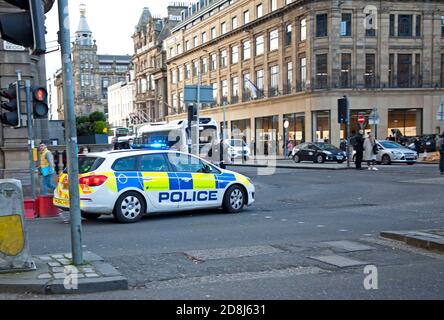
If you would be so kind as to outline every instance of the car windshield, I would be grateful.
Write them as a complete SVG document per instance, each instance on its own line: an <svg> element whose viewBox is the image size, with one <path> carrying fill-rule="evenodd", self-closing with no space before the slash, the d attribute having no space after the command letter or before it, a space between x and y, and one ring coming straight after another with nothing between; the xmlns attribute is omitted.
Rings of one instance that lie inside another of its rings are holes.
<svg viewBox="0 0 444 320"><path fill-rule="evenodd" d="M79 156L79 174L83 174L91 172L97 169L98 169L105 159L104 158L94 157L85 157L81 156L80 158Z"/></svg>
<svg viewBox="0 0 444 320"><path fill-rule="evenodd" d="M246 147L246 145L244 141L240 140L229 140L229 144L233 147Z"/></svg>
<svg viewBox="0 0 444 320"><path fill-rule="evenodd" d="M389 149L393 149L404 148L403 146L397 143L389 141L382 141L380 142L379 142L384 148Z"/></svg>
<svg viewBox="0 0 444 320"><path fill-rule="evenodd" d="M330 144L316 144L316 146L323 150L330 151L334 151L338 149L334 146Z"/></svg>

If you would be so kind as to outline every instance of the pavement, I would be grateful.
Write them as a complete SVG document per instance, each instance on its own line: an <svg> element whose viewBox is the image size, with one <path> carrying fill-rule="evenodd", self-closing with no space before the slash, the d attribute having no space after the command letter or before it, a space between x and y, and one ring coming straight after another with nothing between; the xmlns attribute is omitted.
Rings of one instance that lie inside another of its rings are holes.
<svg viewBox="0 0 444 320"><path fill-rule="evenodd" d="M403 242L409 245L437 252L444 253L444 229L437 230L421 230L399 231L385 231L381 232L381 237L399 241Z"/></svg>
<svg viewBox="0 0 444 320"><path fill-rule="evenodd" d="M40 256L35 256L31 259L35 262L36 269L28 272L6 273L0 273L0 292L7 293L13 293L28 294L30 293L48 295L46 294L82 294L86 293L119 290L126 290L128 287L128 282L126 278L112 266L104 261L101 257L91 252L84 252L84 265L75 268L72 264L72 254L55 254Z"/></svg>

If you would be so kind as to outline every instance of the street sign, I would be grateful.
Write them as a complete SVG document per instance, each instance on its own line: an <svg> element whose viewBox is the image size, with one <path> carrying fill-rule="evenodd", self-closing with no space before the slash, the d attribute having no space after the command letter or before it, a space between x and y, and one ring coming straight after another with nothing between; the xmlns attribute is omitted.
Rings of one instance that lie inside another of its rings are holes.
<svg viewBox="0 0 444 320"><path fill-rule="evenodd" d="M369 118L369 125L379 125L380 123L380 118L377 109L375 109L370 113Z"/></svg>
<svg viewBox="0 0 444 320"><path fill-rule="evenodd" d="M365 116L360 114L359 116L358 114L358 123L362 125L363 124L365 123Z"/></svg>
<svg viewBox="0 0 444 320"><path fill-rule="evenodd" d="M185 105L186 104L196 103L198 99L197 98L198 85L189 85L189 86L185 86L184 101ZM210 104L215 102L213 94L213 87L211 86L200 86L200 97L199 102L201 103L205 103Z"/></svg>
<svg viewBox="0 0 444 320"><path fill-rule="evenodd" d="M443 101L440 105L438 109L437 116L437 120L440 121L444 121L444 99Z"/></svg>

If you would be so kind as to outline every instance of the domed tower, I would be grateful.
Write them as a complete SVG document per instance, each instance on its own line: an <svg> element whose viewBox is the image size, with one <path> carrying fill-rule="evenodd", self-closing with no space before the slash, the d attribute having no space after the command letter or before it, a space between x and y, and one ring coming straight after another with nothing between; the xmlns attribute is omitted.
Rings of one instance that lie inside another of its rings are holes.
<svg viewBox="0 0 444 320"><path fill-rule="evenodd" d="M79 9L80 11L80 19L79 24L77 30L75 34L76 38L76 44L78 44L84 46L93 46L92 31L91 31L86 18L86 5L82 4L81 4Z"/></svg>

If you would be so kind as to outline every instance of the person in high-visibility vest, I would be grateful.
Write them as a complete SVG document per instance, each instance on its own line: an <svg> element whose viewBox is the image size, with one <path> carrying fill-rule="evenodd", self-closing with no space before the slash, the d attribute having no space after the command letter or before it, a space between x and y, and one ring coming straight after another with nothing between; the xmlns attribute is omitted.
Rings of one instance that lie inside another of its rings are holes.
<svg viewBox="0 0 444 320"><path fill-rule="evenodd" d="M52 178L55 173L54 159L52 154L44 143L39 144L40 162L40 166L39 166L41 177L42 175L41 184L41 188L40 192L43 196L48 194L48 189L52 189L54 191L56 188L52 181Z"/></svg>

